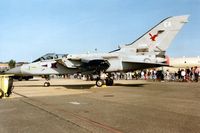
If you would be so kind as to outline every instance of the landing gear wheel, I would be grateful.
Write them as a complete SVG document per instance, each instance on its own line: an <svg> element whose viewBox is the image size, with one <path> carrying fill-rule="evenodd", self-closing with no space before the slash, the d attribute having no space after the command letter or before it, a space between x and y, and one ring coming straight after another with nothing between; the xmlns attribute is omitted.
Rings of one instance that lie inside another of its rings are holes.
<svg viewBox="0 0 200 133"><path fill-rule="evenodd" d="M113 79L109 78L107 78L106 81L106 85L108 86L112 86L114 82L113 83Z"/></svg>
<svg viewBox="0 0 200 133"><path fill-rule="evenodd" d="M100 79L99 78L96 82L96 86L99 87L100 87L104 84L104 80Z"/></svg>
<svg viewBox="0 0 200 133"><path fill-rule="evenodd" d="M0 89L0 100L3 96L4 98L4 93L2 89Z"/></svg>
<svg viewBox="0 0 200 133"><path fill-rule="evenodd" d="M50 83L49 82L45 82L44 85L44 87L49 87L50 85Z"/></svg>
<svg viewBox="0 0 200 133"><path fill-rule="evenodd" d="M21 75L18 79L18 81L22 81L23 79Z"/></svg>

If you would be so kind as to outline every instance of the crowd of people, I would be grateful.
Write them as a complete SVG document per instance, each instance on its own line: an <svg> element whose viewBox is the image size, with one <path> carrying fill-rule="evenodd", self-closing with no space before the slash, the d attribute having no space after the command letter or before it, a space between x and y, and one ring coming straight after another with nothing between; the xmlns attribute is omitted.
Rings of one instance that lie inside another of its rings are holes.
<svg viewBox="0 0 200 133"><path fill-rule="evenodd" d="M126 80L136 79L151 80L162 81L166 80L167 81L175 81L192 82L198 82L198 80L200 76L200 69L197 67L191 67L193 68L182 69L178 69L178 71L172 72L171 72L168 70L165 71L163 70L150 69L138 71L133 72L121 73L113 73L114 77L114 79L118 80L121 79L128 79Z"/></svg>
<svg viewBox="0 0 200 133"><path fill-rule="evenodd" d="M125 72L113 72L112 74L112 78L113 76L114 80L139 80L137 79L144 80L161 81L172 81L189 82L198 82L200 75L200 68L196 67L191 67L193 68L179 69L177 70L179 71L171 72L169 70L155 69L147 69L138 71L123 73ZM90 80L95 80L98 75L83 75L79 73L80 74L68 75L59 75L64 78L68 78L73 79L73 78L77 79Z"/></svg>

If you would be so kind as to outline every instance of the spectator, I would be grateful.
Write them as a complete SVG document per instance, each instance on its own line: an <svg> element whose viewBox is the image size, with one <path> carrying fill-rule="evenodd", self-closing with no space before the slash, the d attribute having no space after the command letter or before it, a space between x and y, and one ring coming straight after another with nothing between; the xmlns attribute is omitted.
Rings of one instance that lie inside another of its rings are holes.
<svg viewBox="0 0 200 133"><path fill-rule="evenodd" d="M152 76L153 80L156 80L157 76L156 78L156 73L157 73L155 69L154 69L152 73Z"/></svg>
<svg viewBox="0 0 200 133"><path fill-rule="evenodd" d="M141 72L141 79L144 79L144 76L145 74L143 70Z"/></svg>
<svg viewBox="0 0 200 133"><path fill-rule="evenodd" d="M179 67L178 74L178 79L180 82L181 78L181 71Z"/></svg>
<svg viewBox="0 0 200 133"><path fill-rule="evenodd" d="M175 76L175 80L179 79L178 78L178 73L176 71L174 75Z"/></svg>
<svg viewBox="0 0 200 133"><path fill-rule="evenodd" d="M195 83L196 82L198 82L199 74L200 72L198 68L197 69L197 65L194 70Z"/></svg>
<svg viewBox="0 0 200 133"><path fill-rule="evenodd" d="M186 73L184 69L182 69L181 72L181 80L184 81L185 81L185 77Z"/></svg>
<svg viewBox="0 0 200 133"><path fill-rule="evenodd" d="M190 69L188 67L185 71L186 75L185 76L186 81L190 81Z"/></svg>
<svg viewBox="0 0 200 133"><path fill-rule="evenodd" d="M189 74L190 77L190 81L194 81L194 70L192 66Z"/></svg>
<svg viewBox="0 0 200 133"><path fill-rule="evenodd" d="M168 69L166 72L166 80L169 81L170 79L170 74Z"/></svg>

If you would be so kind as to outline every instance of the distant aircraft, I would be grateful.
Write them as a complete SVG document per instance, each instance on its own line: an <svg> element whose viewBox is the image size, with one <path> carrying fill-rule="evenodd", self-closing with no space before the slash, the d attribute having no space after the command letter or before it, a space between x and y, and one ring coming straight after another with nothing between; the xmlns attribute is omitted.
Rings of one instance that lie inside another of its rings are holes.
<svg viewBox="0 0 200 133"><path fill-rule="evenodd" d="M104 84L109 85L113 85L113 80L110 72L124 71L124 72L144 69L163 66L167 66L167 61L165 53L170 44L177 34L181 29L184 24L188 22L188 14L183 16L179 16L169 17L163 20L132 43L121 46L117 49L113 51L106 53L99 53L77 54L70 54L62 56L56 55L46 55L40 58L29 64L22 65L22 66L11 69L7 73L26 75L44 75L69 74L79 73L88 74L97 74L99 75L96 81L96 85L99 87ZM48 86L51 84L45 81L44 86Z"/></svg>
<svg viewBox="0 0 200 133"><path fill-rule="evenodd" d="M196 57L176 57L168 58L168 63L170 67L165 67L161 68L165 71L168 70L168 71L173 73L178 71L180 69L188 69L196 67L200 67L200 57L198 56Z"/></svg>
<svg viewBox="0 0 200 133"><path fill-rule="evenodd" d="M194 66L200 67L200 57L199 56L197 57L178 57L170 58L169 63L169 65L175 68L187 68L196 67Z"/></svg>

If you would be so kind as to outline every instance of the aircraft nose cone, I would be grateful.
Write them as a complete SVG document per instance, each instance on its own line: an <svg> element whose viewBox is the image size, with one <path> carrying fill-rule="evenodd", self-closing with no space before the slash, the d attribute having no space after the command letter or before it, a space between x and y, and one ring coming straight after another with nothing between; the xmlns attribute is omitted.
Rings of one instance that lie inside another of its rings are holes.
<svg viewBox="0 0 200 133"><path fill-rule="evenodd" d="M16 74L17 75L18 74L22 74L21 69L21 65L20 67L16 67L11 69L6 72L8 74Z"/></svg>

